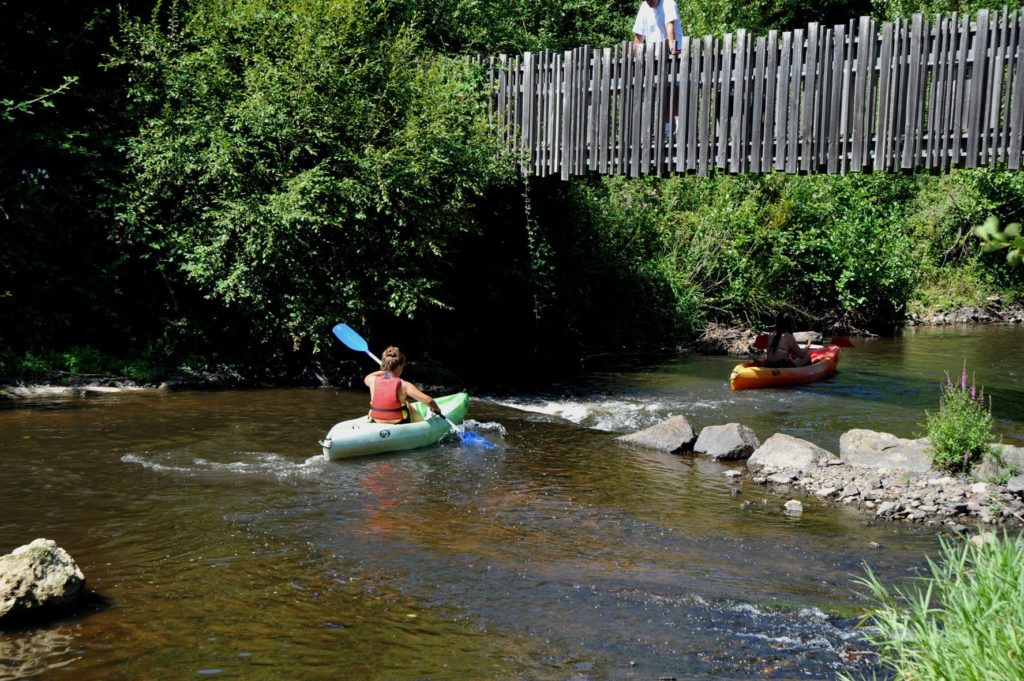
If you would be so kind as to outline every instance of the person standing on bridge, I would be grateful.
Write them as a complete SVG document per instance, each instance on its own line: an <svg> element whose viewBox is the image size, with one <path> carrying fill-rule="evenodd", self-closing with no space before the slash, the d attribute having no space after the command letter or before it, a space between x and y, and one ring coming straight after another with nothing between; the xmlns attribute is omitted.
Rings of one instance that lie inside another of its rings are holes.
<svg viewBox="0 0 1024 681"><path fill-rule="evenodd" d="M668 41L667 49L672 56L680 53L683 35L676 0L642 0L633 27L634 38L633 45L634 52L644 41ZM671 97L665 97L662 118L665 136L672 134ZM678 128L678 116L674 116L675 123Z"/></svg>
<svg viewBox="0 0 1024 681"><path fill-rule="evenodd" d="M669 52L674 55L680 53L683 34L681 27L676 0L642 0L633 26L634 40L634 49L645 41L663 40L668 42Z"/></svg>

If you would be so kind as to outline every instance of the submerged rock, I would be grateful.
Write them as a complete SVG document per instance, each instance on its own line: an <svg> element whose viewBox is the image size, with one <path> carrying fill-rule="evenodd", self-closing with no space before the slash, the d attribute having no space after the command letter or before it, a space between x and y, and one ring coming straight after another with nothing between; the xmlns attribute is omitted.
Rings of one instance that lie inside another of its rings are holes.
<svg viewBox="0 0 1024 681"><path fill-rule="evenodd" d="M16 549L11 553L0 557L0 623L6 623L24 617L36 615L41 611L68 605L80 597L85 583L84 575L70 555L52 540L41 538Z"/></svg>
<svg viewBox="0 0 1024 681"><path fill-rule="evenodd" d="M616 438L617 442L670 452L691 450L697 438L694 430L684 416L674 416L656 425L641 431Z"/></svg>

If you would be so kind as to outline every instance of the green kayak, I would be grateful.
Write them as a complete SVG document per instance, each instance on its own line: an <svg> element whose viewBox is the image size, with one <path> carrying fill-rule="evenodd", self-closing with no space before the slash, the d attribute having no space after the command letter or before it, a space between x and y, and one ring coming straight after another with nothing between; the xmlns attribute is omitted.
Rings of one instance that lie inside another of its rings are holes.
<svg viewBox="0 0 1024 681"><path fill-rule="evenodd" d="M452 430L444 418L436 417L417 422L402 424L379 424L370 421L366 415L335 424L320 443L324 454L330 460L413 449L437 443ZM463 392L436 398L443 414L454 424L462 424L468 409L468 394ZM426 404L410 402L409 406L425 418L429 414Z"/></svg>

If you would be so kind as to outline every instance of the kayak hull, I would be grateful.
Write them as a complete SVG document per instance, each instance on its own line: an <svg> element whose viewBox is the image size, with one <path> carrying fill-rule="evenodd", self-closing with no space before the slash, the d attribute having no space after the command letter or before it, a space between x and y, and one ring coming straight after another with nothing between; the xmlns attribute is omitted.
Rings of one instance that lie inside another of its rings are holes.
<svg viewBox="0 0 1024 681"><path fill-rule="evenodd" d="M451 431L449 423L442 418L435 417L412 423L400 424L380 424L369 421L367 415L336 423L320 443L324 455L331 460L408 450L435 444ZM443 413L453 424L461 424L468 410L468 394L457 393L436 399ZM417 402L408 405L425 417L429 414L427 406Z"/></svg>
<svg viewBox="0 0 1024 681"><path fill-rule="evenodd" d="M740 390L805 384L828 379L836 373L842 348L835 345L829 345L822 348L812 348L810 352L812 363L804 367L784 368L767 368L756 361L739 364L734 367L730 376L730 387L734 390Z"/></svg>

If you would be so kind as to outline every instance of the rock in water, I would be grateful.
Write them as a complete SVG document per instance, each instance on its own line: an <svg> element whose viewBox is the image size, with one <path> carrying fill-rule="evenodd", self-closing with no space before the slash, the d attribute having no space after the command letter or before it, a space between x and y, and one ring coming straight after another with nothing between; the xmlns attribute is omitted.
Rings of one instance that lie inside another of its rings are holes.
<svg viewBox="0 0 1024 681"><path fill-rule="evenodd" d="M738 423L730 423L725 425L709 426L703 428L694 446L694 451L715 459L746 459L761 445L753 430Z"/></svg>
<svg viewBox="0 0 1024 681"><path fill-rule="evenodd" d="M84 575L71 556L52 540L41 538L16 549L11 553L0 557L0 623L36 613L41 610L69 604L80 596L85 584Z"/></svg>
<svg viewBox="0 0 1024 681"><path fill-rule="evenodd" d="M668 452L685 451L691 450L696 439L695 432L685 417L680 415L672 417L654 426L638 432L616 438L620 442Z"/></svg>
<svg viewBox="0 0 1024 681"><path fill-rule="evenodd" d="M819 461L837 460L835 455L807 441L780 433L776 433L763 443L750 457L747 461L747 465L750 470L756 472L766 472L788 470L805 471L810 467L818 465Z"/></svg>

